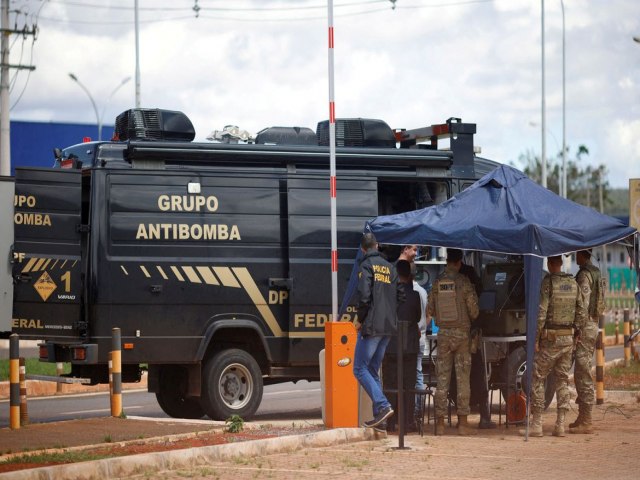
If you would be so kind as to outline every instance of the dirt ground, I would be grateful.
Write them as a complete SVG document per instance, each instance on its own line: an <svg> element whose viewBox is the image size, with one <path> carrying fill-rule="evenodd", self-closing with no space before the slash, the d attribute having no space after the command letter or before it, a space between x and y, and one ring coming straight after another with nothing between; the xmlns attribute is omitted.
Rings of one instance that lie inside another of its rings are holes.
<svg viewBox="0 0 640 480"><path fill-rule="evenodd" d="M479 431L477 436L463 437L457 436L454 428L449 428L446 436L436 437L429 433L422 437L414 433L405 438L406 450L398 450L398 436L390 436L383 440L300 450L295 452L214 462L174 471L148 472L129 478L180 479L231 479L235 480L269 478L297 480L301 478L401 479L476 480L511 480L519 478L554 480L578 479L583 480L614 480L640 478L640 463L637 458L640 447L640 404L601 405L596 408L594 418L595 433L591 435L569 435L561 438L551 436L556 412L547 412L544 416L544 437L525 440L514 427ZM569 414L571 422L575 417L575 411Z"/></svg>

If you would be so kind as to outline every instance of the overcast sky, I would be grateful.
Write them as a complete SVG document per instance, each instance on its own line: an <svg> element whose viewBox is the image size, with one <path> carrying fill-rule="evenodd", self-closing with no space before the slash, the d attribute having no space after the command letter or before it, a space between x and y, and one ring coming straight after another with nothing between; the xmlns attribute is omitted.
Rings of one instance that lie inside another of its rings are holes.
<svg viewBox="0 0 640 480"><path fill-rule="evenodd" d="M452 116L477 124L476 142L485 157L505 163L516 162L525 151L541 152L541 0L396 0L394 10L389 0L334 0L336 116L381 118L394 128L415 128L441 122ZM192 119L199 140L231 123L254 133L267 126L305 126L315 129L318 121L328 118L327 3L320 0L139 0L141 93L142 107L181 110ZM97 118L86 94L67 76L70 71L89 89L106 124L112 124L117 114L135 105L135 53L134 0L11 0L11 24L39 26L37 40L12 35L11 64L34 64L37 70L29 74L25 69L12 79L11 119L95 123ZM632 40L640 34L640 2L635 0L565 0L566 36L566 108L567 144L574 150L581 143L591 150L583 165L606 163L612 187L628 187L628 178L640 178L640 44ZM562 147L562 16L560 0L545 0L547 156L554 156ZM108 100L111 93L127 76L132 78ZM193 6L200 7L197 19Z"/></svg>

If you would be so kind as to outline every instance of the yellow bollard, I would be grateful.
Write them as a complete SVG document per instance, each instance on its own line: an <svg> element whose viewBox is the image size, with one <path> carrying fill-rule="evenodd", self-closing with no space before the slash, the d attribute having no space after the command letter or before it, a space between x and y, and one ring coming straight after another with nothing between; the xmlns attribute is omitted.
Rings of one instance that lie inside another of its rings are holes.
<svg viewBox="0 0 640 480"><path fill-rule="evenodd" d="M58 376L62 376L64 372L64 364L61 362L57 362L56 365L56 375ZM56 386L56 393L62 393L62 383L57 381Z"/></svg>
<svg viewBox="0 0 640 480"><path fill-rule="evenodd" d="M605 362L604 347L604 317L602 314L599 319L599 330L596 345L596 404L600 405L604 403L604 366Z"/></svg>
<svg viewBox="0 0 640 480"><path fill-rule="evenodd" d="M623 326L624 344L624 366L629 368L630 362L630 346L629 341L630 333L629 310L625 308L624 313L624 322Z"/></svg>
<svg viewBox="0 0 640 480"><path fill-rule="evenodd" d="M617 317L615 319L615 345L618 345L619 343L619 321Z"/></svg>
<svg viewBox="0 0 640 480"><path fill-rule="evenodd" d="M26 372L25 359L22 357L20 357L19 362L19 372L20 394L20 425L24 426L29 424L27 404Z"/></svg>
<svg viewBox="0 0 640 480"><path fill-rule="evenodd" d="M111 368L111 382L112 386L111 401L111 415L114 417L119 417L122 413L122 394L121 343L121 333L119 328L112 328L112 335Z"/></svg>
<svg viewBox="0 0 640 480"><path fill-rule="evenodd" d="M20 388L19 375L19 336L13 333L10 337L10 350L9 371L10 393L10 429L15 430L20 428Z"/></svg>

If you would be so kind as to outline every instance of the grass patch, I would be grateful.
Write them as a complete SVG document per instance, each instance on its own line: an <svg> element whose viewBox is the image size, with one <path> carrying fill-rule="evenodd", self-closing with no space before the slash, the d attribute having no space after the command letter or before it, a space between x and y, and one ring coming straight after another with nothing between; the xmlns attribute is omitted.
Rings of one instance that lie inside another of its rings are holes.
<svg viewBox="0 0 640 480"><path fill-rule="evenodd" d="M614 390L640 390L640 362L635 361L631 361L629 367L618 366L605 369L604 380L605 389Z"/></svg>
<svg viewBox="0 0 640 480"><path fill-rule="evenodd" d="M38 358L25 358L25 366L26 374L39 375L56 375L56 363L40 362ZM2 359L0 362L0 381L9 381L9 359ZM63 371L66 375L71 372L71 363L63 363Z"/></svg>
<svg viewBox="0 0 640 480"><path fill-rule="evenodd" d="M71 452L41 453L39 454L26 454L17 456L0 462L0 464L14 464L18 463L41 464L57 464L83 462L85 461L98 460L111 457L109 455L78 451L73 451Z"/></svg>

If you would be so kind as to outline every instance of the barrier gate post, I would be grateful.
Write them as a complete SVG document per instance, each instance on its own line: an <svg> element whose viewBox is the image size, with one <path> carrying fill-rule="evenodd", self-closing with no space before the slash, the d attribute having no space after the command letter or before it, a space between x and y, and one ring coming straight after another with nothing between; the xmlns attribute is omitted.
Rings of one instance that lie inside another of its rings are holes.
<svg viewBox="0 0 640 480"><path fill-rule="evenodd" d="M357 335L354 325L350 322L326 322L325 327L325 398L326 426L330 428L347 427L358 427L358 384L353 372L353 365Z"/></svg>

